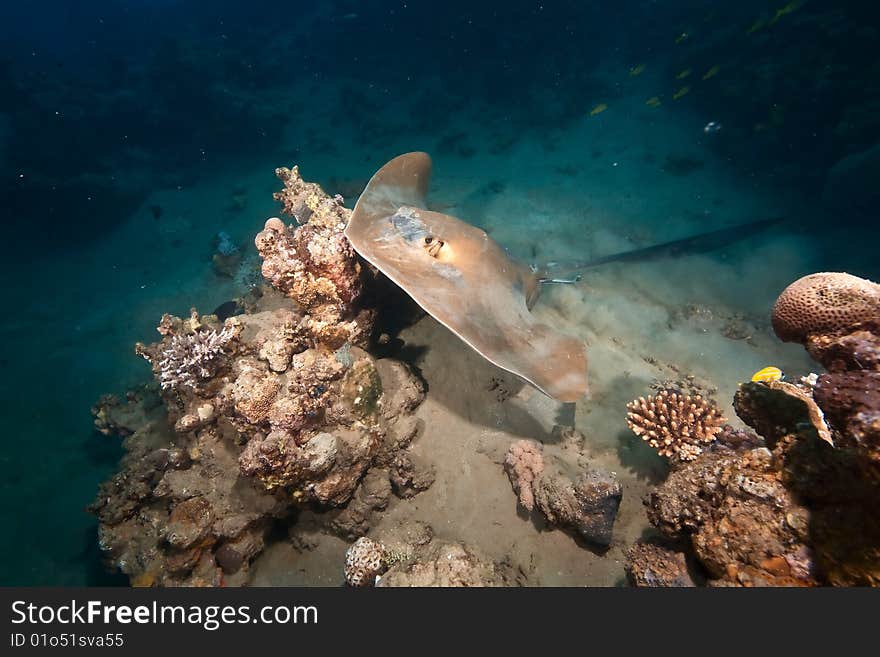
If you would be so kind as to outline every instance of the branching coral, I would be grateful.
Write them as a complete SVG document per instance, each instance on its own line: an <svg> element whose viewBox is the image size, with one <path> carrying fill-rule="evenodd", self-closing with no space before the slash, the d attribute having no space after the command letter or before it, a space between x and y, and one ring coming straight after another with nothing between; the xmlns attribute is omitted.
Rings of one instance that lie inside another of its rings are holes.
<svg viewBox="0 0 880 657"><path fill-rule="evenodd" d="M633 432L654 447L662 456L675 457L683 461L694 460L702 451L701 444L711 443L715 440L725 421L718 408L700 395L691 396L667 389L647 398L641 397L628 404L627 424Z"/></svg>
<svg viewBox="0 0 880 657"><path fill-rule="evenodd" d="M154 365L159 382L163 390L185 387L195 389L200 381L208 379L216 374L218 358L226 351L230 343L237 335L237 330L228 324L219 331L212 329L200 329L190 333L173 334L161 350L158 358L145 351L140 351L141 355Z"/></svg>

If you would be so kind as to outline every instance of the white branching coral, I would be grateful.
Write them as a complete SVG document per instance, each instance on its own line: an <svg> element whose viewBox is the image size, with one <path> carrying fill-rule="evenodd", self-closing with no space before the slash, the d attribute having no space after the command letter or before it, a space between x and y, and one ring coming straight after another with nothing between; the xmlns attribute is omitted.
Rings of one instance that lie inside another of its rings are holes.
<svg viewBox="0 0 880 657"><path fill-rule="evenodd" d="M162 389L175 389L184 386L196 389L199 381L210 378L216 374L217 359L224 351L229 343L236 335L234 327L225 326L220 332L214 329L201 329L192 333L172 335L164 348L160 351L156 371ZM142 353L147 360L151 360L150 354Z"/></svg>
<svg viewBox="0 0 880 657"><path fill-rule="evenodd" d="M667 389L647 398L641 397L627 404L627 424L633 432L658 450L659 454L668 458L675 457L684 461L694 460L702 451L701 444L710 443L715 440L725 421L719 409L700 395L690 396L674 390Z"/></svg>

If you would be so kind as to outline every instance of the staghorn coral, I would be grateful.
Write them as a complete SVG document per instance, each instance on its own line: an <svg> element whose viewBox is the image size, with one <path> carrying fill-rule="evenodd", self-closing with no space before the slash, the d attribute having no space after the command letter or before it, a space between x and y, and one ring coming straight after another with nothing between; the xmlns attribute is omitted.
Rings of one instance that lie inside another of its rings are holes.
<svg viewBox="0 0 880 657"><path fill-rule="evenodd" d="M779 296L772 311L772 325L777 336L783 341L805 343L810 336L835 334L845 330L849 333L864 324L877 326L880 321L880 285L847 273L823 272L805 276L788 286Z"/></svg>
<svg viewBox="0 0 880 657"><path fill-rule="evenodd" d="M682 461L694 460L702 451L702 445L713 442L720 431L725 420L717 408L701 396L697 395L692 397L671 389L667 389L647 398L641 397L627 404L627 424L632 431L646 441L662 455L671 458L675 457Z"/></svg>
<svg viewBox="0 0 880 657"><path fill-rule="evenodd" d="M517 493L519 502L526 510L532 511L534 507L533 483L544 470L543 445L534 440L520 440L511 444L504 461L504 467L515 493Z"/></svg>
<svg viewBox="0 0 880 657"><path fill-rule="evenodd" d="M347 551L345 557L344 573L346 584L355 587L365 587L374 585L378 577L385 573L388 568L385 546L367 537L360 537Z"/></svg>
<svg viewBox="0 0 880 657"><path fill-rule="evenodd" d="M231 342L237 337L238 333L233 323L228 323L219 331L215 329L201 328L189 333L174 333L157 355L144 351L139 351L141 355L152 364L162 389L178 389L182 387L197 388L201 381L211 378L217 372L219 357L228 351Z"/></svg>

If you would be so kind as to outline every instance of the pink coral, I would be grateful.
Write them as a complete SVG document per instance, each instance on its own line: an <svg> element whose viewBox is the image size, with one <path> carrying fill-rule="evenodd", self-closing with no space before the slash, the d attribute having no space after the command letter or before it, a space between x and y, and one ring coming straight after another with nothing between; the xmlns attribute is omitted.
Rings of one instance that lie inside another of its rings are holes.
<svg viewBox="0 0 880 657"><path fill-rule="evenodd" d="M504 462L504 466L514 490L517 494L520 504L530 512L534 509L534 501L533 483L544 470L543 447L541 443L531 440L520 440L515 442L510 446Z"/></svg>

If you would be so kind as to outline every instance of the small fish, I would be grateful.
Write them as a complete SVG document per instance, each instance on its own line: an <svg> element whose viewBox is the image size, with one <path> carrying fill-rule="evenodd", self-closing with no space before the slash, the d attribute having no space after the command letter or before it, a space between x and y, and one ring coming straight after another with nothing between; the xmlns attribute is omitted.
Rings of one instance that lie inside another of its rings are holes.
<svg viewBox="0 0 880 657"><path fill-rule="evenodd" d="M784 377L782 370L774 366L768 366L754 373L750 380L753 382L766 382L781 381Z"/></svg>
<svg viewBox="0 0 880 657"><path fill-rule="evenodd" d="M594 107L590 112L590 116L595 116L603 112L608 109L607 104L601 103Z"/></svg>
<svg viewBox="0 0 880 657"><path fill-rule="evenodd" d="M640 63L629 70L629 75L633 77L640 75L645 69L645 64Z"/></svg>
<svg viewBox="0 0 880 657"><path fill-rule="evenodd" d="M683 70L676 75L676 79L678 80L682 80L686 78L692 73L692 69L688 68Z"/></svg>
<svg viewBox="0 0 880 657"><path fill-rule="evenodd" d="M690 86L684 86L677 90L673 95L673 100L677 100L686 95L690 90Z"/></svg>
<svg viewBox="0 0 880 657"><path fill-rule="evenodd" d="M720 71L720 67L718 65L714 65L709 69L706 72L702 77L703 80L707 80L715 76Z"/></svg>
<svg viewBox="0 0 880 657"><path fill-rule="evenodd" d="M661 105L661 100L659 96L655 96L648 99L645 104L650 107L654 108Z"/></svg>
<svg viewBox="0 0 880 657"><path fill-rule="evenodd" d="M681 43L689 38L689 34L686 32L682 32L675 40L676 45Z"/></svg>
<svg viewBox="0 0 880 657"><path fill-rule="evenodd" d="M704 126L703 130L705 134L713 134L718 132L722 129L722 125L718 122L714 121L710 121Z"/></svg>
<svg viewBox="0 0 880 657"><path fill-rule="evenodd" d="M804 0L791 0L787 5L777 10L774 16L767 25L773 25L781 18L784 16L792 13L798 9L804 4Z"/></svg>
<svg viewBox="0 0 880 657"><path fill-rule="evenodd" d="M759 18L750 26L746 33L748 35L752 34L760 30L765 26L766 22L763 18Z"/></svg>

